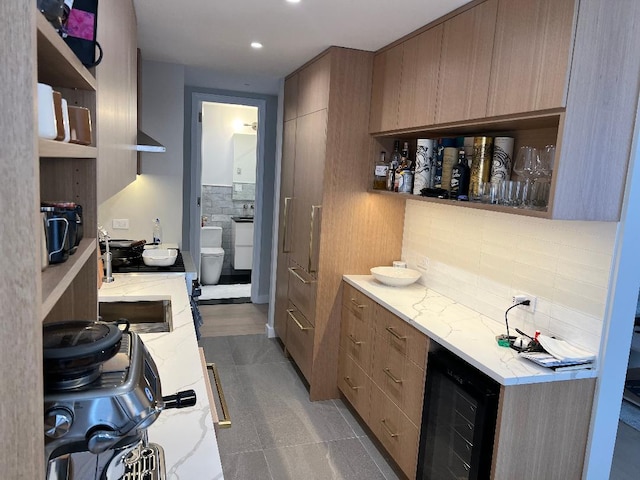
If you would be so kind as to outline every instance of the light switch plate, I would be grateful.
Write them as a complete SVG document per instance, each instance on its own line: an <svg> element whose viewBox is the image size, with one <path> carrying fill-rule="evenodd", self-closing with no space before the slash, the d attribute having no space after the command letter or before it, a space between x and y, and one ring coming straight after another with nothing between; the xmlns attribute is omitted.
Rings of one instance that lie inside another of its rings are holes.
<svg viewBox="0 0 640 480"><path fill-rule="evenodd" d="M113 219L112 222L112 228L115 229L129 229L129 219Z"/></svg>

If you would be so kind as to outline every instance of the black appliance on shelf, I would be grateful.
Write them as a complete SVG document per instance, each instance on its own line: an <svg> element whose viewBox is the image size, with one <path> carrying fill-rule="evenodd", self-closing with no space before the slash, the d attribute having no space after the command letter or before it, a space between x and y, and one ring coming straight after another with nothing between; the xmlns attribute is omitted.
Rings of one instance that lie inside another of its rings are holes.
<svg viewBox="0 0 640 480"><path fill-rule="evenodd" d="M466 479L473 480L488 479L490 475L500 388L499 384L454 354L442 349L429 354L428 358L422 423L417 473L417 480L457 480Z"/></svg>

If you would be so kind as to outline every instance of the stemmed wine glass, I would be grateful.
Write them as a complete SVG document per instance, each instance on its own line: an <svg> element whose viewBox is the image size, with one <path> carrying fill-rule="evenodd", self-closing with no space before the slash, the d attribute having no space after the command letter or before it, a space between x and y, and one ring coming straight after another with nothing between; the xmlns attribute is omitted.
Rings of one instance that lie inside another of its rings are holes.
<svg viewBox="0 0 640 480"><path fill-rule="evenodd" d="M550 189L551 178L555 156L555 145L547 145L539 152L536 165L533 172L534 177L534 181L531 194L531 207L538 209L545 209L547 206Z"/></svg>
<svg viewBox="0 0 640 480"><path fill-rule="evenodd" d="M529 207L529 199L531 187L535 177L539 162L539 156L538 151L535 147L527 146L522 146L519 150L513 166L513 171L524 180L522 191L522 207Z"/></svg>

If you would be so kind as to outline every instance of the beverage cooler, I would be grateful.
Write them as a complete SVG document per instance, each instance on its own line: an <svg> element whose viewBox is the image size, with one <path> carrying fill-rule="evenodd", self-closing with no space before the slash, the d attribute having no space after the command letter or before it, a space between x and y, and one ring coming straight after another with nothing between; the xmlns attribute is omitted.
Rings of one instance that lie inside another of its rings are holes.
<svg viewBox="0 0 640 480"><path fill-rule="evenodd" d="M428 359L422 424L417 474L418 480L488 479L490 475L500 387L497 383L463 360L447 351L442 350L430 353Z"/></svg>

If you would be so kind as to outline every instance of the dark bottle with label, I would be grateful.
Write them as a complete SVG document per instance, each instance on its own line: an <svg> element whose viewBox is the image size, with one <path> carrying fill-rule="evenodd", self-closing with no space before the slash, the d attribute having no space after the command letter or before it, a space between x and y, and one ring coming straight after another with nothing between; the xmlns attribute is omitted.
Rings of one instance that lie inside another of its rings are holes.
<svg viewBox="0 0 640 480"><path fill-rule="evenodd" d="M396 171L397 182L397 191L401 193L412 193L413 187L413 171L411 168L411 162L409 158L409 147L408 142L404 142L401 154L401 162Z"/></svg>
<svg viewBox="0 0 640 480"><path fill-rule="evenodd" d="M465 153L464 148L460 148L458 155L458 163L453 167L451 177L451 185L450 198L462 201L468 201L468 195L470 176L470 171Z"/></svg>
<svg viewBox="0 0 640 480"><path fill-rule="evenodd" d="M401 158L400 148L400 143L397 139L394 143L394 150L391 156L389 164L389 168L387 172L387 179L386 186L387 190L391 191L395 191L395 174L396 170L400 164Z"/></svg>

